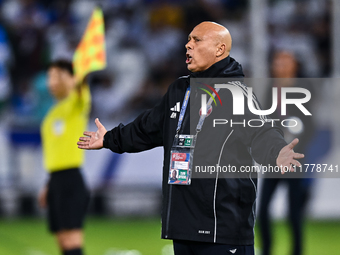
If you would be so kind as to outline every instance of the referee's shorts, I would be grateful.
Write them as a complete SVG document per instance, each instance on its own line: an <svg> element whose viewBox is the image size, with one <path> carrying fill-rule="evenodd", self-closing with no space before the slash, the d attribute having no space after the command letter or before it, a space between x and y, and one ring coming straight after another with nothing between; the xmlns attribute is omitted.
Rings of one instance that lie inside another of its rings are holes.
<svg viewBox="0 0 340 255"><path fill-rule="evenodd" d="M47 201L48 209L48 222L50 231L54 233L63 230L82 229L84 220L89 201L89 192L85 185L84 181L79 168L71 168L73 169L68 169L51 173L48 185Z"/></svg>

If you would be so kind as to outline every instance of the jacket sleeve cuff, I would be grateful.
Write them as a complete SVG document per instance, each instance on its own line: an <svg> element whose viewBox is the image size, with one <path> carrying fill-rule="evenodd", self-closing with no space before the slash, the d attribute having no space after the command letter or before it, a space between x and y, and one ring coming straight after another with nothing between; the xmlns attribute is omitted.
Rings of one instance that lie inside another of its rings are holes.
<svg viewBox="0 0 340 255"><path fill-rule="evenodd" d="M103 146L104 148L108 148L109 150L110 146L110 140L112 139L112 135L110 131L106 132L106 133L103 138Z"/></svg>

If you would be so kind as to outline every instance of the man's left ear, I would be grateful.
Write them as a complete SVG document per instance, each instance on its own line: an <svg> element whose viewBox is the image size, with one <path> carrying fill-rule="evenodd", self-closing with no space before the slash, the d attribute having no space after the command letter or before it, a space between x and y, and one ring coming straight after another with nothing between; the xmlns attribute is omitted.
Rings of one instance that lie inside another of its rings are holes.
<svg viewBox="0 0 340 255"><path fill-rule="evenodd" d="M217 57L221 57L225 52L226 46L223 42L223 44L220 44L217 49L216 56Z"/></svg>

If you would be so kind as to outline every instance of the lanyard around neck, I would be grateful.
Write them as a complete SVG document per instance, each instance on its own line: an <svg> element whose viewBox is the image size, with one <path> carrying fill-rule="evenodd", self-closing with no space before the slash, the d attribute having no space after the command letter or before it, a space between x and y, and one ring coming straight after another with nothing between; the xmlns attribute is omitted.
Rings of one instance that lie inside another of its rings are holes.
<svg viewBox="0 0 340 255"><path fill-rule="evenodd" d="M180 112L180 114L178 122L176 131L176 135L178 134L181 128L184 117L187 107L189 101L190 91L190 86L189 86L186 91L184 99Z"/></svg>
<svg viewBox="0 0 340 255"><path fill-rule="evenodd" d="M176 131L176 135L178 135L182 125L184 117L187 107L189 101L190 91L190 86L189 86L186 91L183 103L181 109L179 118ZM206 117L206 115L201 115L198 123L196 129L197 132L200 132L201 130ZM207 106L210 107L212 103L213 99L211 98L210 98L207 103ZM214 92L213 95L214 98L216 96ZM219 90L220 89L216 89L217 93Z"/></svg>

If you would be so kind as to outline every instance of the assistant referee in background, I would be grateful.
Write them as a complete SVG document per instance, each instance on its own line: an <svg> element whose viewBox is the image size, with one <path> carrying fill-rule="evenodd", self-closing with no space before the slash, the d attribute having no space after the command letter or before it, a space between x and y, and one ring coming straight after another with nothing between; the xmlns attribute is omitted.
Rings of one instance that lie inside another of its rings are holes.
<svg viewBox="0 0 340 255"><path fill-rule="evenodd" d="M44 164L46 170L50 173L50 177L47 183L39 195L39 205L44 208L47 207L49 229L56 237L60 249L64 255L79 255L83 254L83 233L82 228L85 215L89 200L89 194L80 171L82 165L84 160L84 152L73 145L78 141L78 138L86 128L89 118L91 99L89 87L85 84L77 85L73 73L72 63L64 60L58 60L50 64L48 71L48 87L57 102L50 110L43 121L41 128Z"/></svg>

